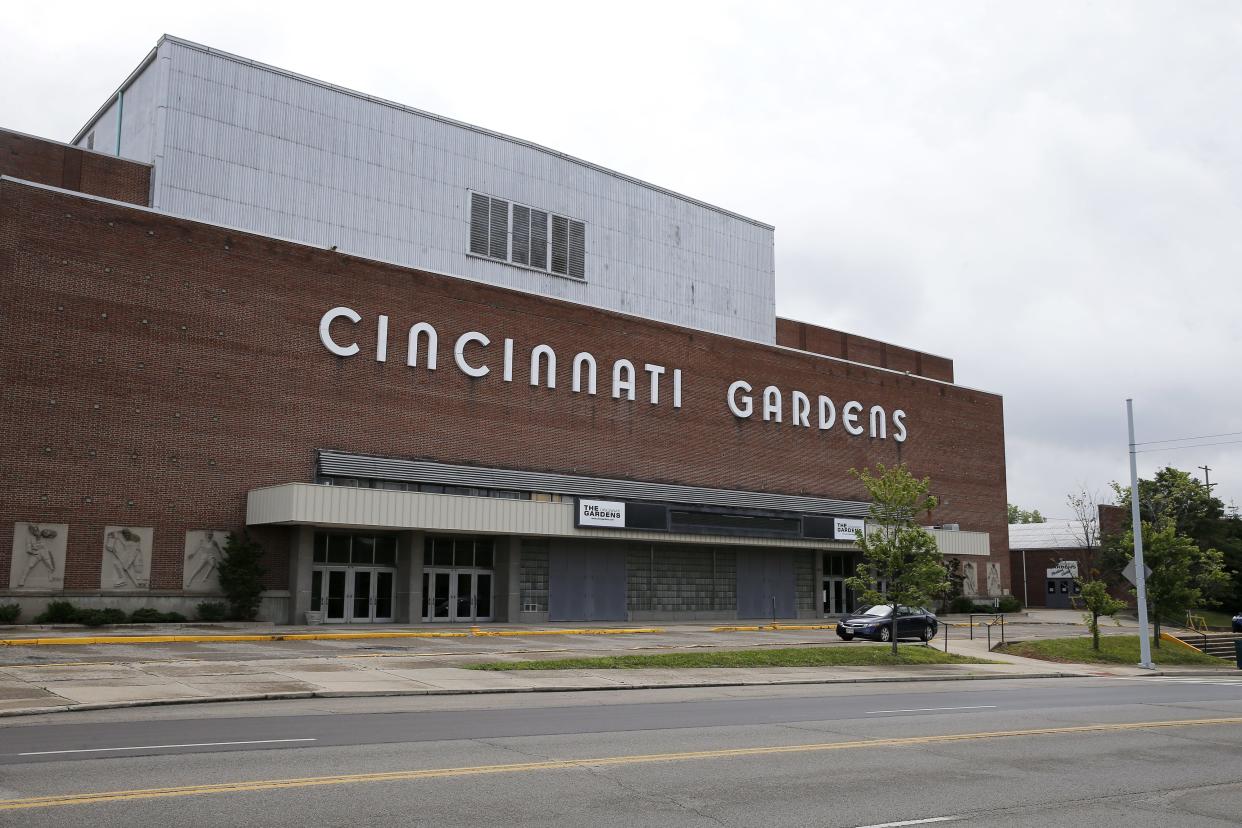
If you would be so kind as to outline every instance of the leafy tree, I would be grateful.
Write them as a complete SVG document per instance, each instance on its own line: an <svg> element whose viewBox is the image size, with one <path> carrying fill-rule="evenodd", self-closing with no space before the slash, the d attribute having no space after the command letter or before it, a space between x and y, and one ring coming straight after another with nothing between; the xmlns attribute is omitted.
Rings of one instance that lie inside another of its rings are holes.
<svg viewBox="0 0 1242 828"><path fill-rule="evenodd" d="M1186 535L1197 540L1212 530L1212 525L1224 517L1224 503L1210 494L1209 488L1187 472L1171 467L1159 469L1152 480L1142 479L1138 480L1140 520L1159 526L1172 521L1178 534ZM1112 486L1116 494L1118 505L1129 511L1131 507L1131 488L1113 481Z"/></svg>
<svg viewBox="0 0 1242 828"><path fill-rule="evenodd" d="M1221 500L1211 495L1209 488L1187 472L1171 467L1158 470L1152 479L1139 479L1139 503L1141 519L1158 527L1170 521L1178 533L1189 537L1205 552L1218 550L1223 554L1228 583L1218 591L1218 597L1228 600L1231 607L1242 608L1242 579L1237 575L1242 569L1242 519L1236 514L1227 514ZM1120 579L1119 573L1132 556L1132 542L1117 538L1105 543L1100 568L1115 582ZM1118 505L1129 511L1131 503L1131 489L1114 482L1112 486L1117 496Z"/></svg>
<svg viewBox="0 0 1242 828"><path fill-rule="evenodd" d="M1160 647L1161 619L1180 617L1189 609L1217 603L1217 596L1229 586L1230 577L1224 567L1224 556L1220 551L1213 549L1202 550L1191 537L1178 533L1174 522L1169 521L1159 528L1143 522L1144 562L1152 571L1146 580L1146 591L1154 626L1154 645ZM1133 548L1133 531L1126 533L1121 545Z"/></svg>
<svg viewBox="0 0 1242 828"><path fill-rule="evenodd" d="M850 470L864 485L872 501L866 533L857 541L863 556L855 575L845 582L867 604L889 604L892 608L892 653L897 655L896 614L898 605L918 606L927 604L950 588L950 580L933 536L914 521L917 515L936 506L936 498L929 494L931 482L926 476L921 480L913 477L904 465L889 467L877 463L875 475L869 470ZM877 590L877 582L885 582L887 594Z"/></svg>
<svg viewBox="0 0 1242 828"><path fill-rule="evenodd" d="M1109 594L1108 586L1103 580L1090 580L1076 579L1081 588L1081 597L1086 608L1084 619L1088 625L1092 635L1094 650L1099 651L1099 617L1104 616L1110 616L1126 607L1125 602L1114 598Z"/></svg>
<svg viewBox="0 0 1242 828"><path fill-rule="evenodd" d="M1045 523L1046 519L1037 509L1028 511L1024 510L1013 504L1007 504L1008 514L1008 524L1015 524Z"/></svg>
<svg viewBox="0 0 1242 828"><path fill-rule="evenodd" d="M237 533L232 533L224 547L218 570L219 582L228 602L231 616L238 620L253 620L257 614L263 589L262 578L267 572L262 563L264 552L262 545L251 538L245 530Z"/></svg>

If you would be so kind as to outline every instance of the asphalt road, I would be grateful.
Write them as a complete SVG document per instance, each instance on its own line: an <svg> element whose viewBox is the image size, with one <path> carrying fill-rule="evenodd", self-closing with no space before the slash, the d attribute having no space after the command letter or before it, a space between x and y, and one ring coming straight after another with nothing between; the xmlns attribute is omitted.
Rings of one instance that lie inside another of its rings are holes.
<svg viewBox="0 0 1242 828"><path fill-rule="evenodd" d="M0 825L387 825L653 825L872 826L919 819L933 825L1035 825L1218 826L1242 822L1242 682L1231 676L1205 681L1115 678L642 691L534 696L353 699L106 711L13 720L0 728Z"/></svg>

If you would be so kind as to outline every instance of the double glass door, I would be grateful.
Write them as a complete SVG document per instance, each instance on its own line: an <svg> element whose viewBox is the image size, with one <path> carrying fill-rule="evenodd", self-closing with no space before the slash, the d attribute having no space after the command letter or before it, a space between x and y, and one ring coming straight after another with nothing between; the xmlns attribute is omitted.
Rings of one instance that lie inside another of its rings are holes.
<svg viewBox="0 0 1242 828"><path fill-rule="evenodd" d="M330 623L368 623L391 622L393 617L395 570L387 568L366 567L315 568L312 574L312 609L322 609L324 621Z"/></svg>
<svg viewBox="0 0 1242 828"><path fill-rule="evenodd" d="M492 604L493 596L493 573L489 571L454 569L431 569L424 571L423 580L425 605L424 620L435 622L465 622L490 621L493 616Z"/></svg>
<svg viewBox="0 0 1242 828"><path fill-rule="evenodd" d="M822 595L823 603L823 613L830 616L841 615L851 612L854 608L853 593L846 586L844 578L824 578Z"/></svg>

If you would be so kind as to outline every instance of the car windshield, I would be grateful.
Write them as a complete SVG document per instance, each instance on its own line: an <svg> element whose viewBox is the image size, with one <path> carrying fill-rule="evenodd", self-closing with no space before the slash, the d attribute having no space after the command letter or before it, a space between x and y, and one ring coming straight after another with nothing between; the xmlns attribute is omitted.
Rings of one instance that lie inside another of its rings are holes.
<svg viewBox="0 0 1242 828"><path fill-rule="evenodd" d="M860 615L876 617L885 617L891 614L892 607L887 605L875 605L858 611Z"/></svg>

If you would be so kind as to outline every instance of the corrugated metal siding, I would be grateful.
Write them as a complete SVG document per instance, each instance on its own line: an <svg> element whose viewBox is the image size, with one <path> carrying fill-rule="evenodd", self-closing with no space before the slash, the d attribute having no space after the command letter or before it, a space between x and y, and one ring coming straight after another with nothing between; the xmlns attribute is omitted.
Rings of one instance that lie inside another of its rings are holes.
<svg viewBox="0 0 1242 828"><path fill-rule="evenodd" d="M155 205L169 212L400 263L771 344L775 339L773 230L741 218L525 144L326 87L169 40L160 49L169 55L168 104ZM469 224L468 192L472 189L586 221L585 281L537 273L515 266L467 256Z"/></svg>
<svg viewBox="0 0 1242 828"><path fill-rule="evenodd" d="M675 503L774 509L828 514L835 516L865 516L869 507L866 503L799 496L713 489L699 487L465 466L356 455L322 449L318 455L319 473L323 475L432 483L597 497L659 501Z"/></svg>
<svg viewBox="0 0 1242 828"><path fill-rule="evenodd" d="M928 530L936 539L937 547L945 557L963 556L988 556L990 552L990 542L989 533L970 531L954 531L934 529Z"/></svg>

